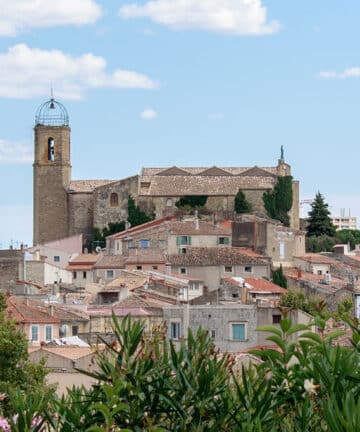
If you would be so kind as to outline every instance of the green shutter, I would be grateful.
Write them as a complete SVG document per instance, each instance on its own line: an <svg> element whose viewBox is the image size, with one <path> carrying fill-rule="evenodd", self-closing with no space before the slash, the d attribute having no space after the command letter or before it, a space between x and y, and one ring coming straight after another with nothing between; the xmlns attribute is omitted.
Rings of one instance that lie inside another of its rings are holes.
<svg viewBox="0 0 360 432"><path fill-rule="evenodd" d="M181 244L181 241L180 237L176 237L176 244L179 245Z"/></svg>
<svg viewBox="0 0 360 432"><path fill-rule="evenodd" d="M188 236L188 245L191 245L191 236Z"/></svg>
<svg viewBox="0 0 360 432"><path fill-rule="evenodd" d="M230 242L230 241L229 237L225 237L224 240L224 244L228 245Z"/></svg>
<svg viewBox="0 0 360 432"><path fill-rule="evenodd" d="M244 341L245 339L245 324L235 323L237 324L232 324L232 339L235 340Z"/></svg>

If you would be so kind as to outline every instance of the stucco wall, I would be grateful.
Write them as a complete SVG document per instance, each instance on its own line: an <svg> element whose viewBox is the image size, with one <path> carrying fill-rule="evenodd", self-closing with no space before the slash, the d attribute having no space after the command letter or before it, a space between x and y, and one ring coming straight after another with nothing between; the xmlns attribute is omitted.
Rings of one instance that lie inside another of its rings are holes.
<svg viewBox="0 0 360 432"><path fill-rule="evenodd" d="M186 306L180 307L164 307L164 320L169 330L171 322L180 322L180 332L181 337L186 337L188 327L194 332L200 327L209 331L210 336L215 331L214 342L217 348L223 351L235 352L253 346L257 344L257 334L255 330L257 326L256 305L213 306ZM231 323L238 322L247 323L247 336L245 341L236 341L232 340L231 329ZM170 331L168 331L168 337L170 337Z"/></svg>

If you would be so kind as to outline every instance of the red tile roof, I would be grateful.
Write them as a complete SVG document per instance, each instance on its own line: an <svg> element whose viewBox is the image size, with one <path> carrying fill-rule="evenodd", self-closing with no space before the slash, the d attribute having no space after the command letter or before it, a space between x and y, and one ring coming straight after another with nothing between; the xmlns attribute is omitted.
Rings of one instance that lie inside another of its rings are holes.
<svg viewBox="0 0 360 432"><path fill-rule="evenodd" d="M283 294L287 293L287 290L277 285L270 281L264 279L246 278L245 277L245 282L249 284L252 288L249 289L249 292L263 292L277 294Z"/></svg>
<svg viewBox="0 0 360 432"><path fill-rule="evenodd" d="M19 298L15 297L7 297L7 304L6 315L10 318L14 319L18 324L33 324L44 323L55 324L60 322L60 319L54 316L52 316L41 308L35 306L31 306L26 304L26 299Z"/></svg>

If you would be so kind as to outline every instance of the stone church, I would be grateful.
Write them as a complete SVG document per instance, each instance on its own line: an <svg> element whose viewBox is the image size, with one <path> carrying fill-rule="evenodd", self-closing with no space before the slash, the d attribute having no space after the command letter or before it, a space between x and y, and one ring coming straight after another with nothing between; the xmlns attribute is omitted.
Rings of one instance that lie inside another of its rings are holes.
<svg viewBox="0 0 360 432"><path fill-rule="evenodd" d="M71 175L70 129L68 113L62 104L52 98L40 106L36 114L34 132L34 162L33 167L34 191L34 221L33 242L37 244L66 237L72 235L82 233L86 242L91 241L93 227L102 228L111 222L127 219L127 201L130 194L143 210L154 213L157 218L176 210L175 203L181 197L187 195L208 195L206 207L213 212L234 211L234 198L239 189L244 192L254 211L264 211L262 197L264 192L272 189L277 181L277 177L291 175L291 166L284 162L283 154L275 167L189 167L143 168L139 174L119 180L72 180ZM290 212L291 228L299 229L299 181L293 181L293 206Z"/></svg>

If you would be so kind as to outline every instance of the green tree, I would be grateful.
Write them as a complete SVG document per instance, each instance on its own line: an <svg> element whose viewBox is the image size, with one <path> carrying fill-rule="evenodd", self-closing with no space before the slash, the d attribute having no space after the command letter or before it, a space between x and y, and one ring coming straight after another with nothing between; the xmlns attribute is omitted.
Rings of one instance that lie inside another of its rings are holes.
<svg viewBox="0 0 360 432"><path fill-rule="evenodd" d="M181 208L189 208L193 209L195 208L204 207L206 204L208 196L204 195L189 195L182 197L175 203L176 207Z"/></svg>
<svg viewBox="0 0 360 432"><path fill-rule="evenodd" d="M292 176L279 176L277 183L272 191L268 191L263 194L263 200L265 209L267 213L271 218L276 219L280 221L286 226L290 226L290 221L288 213L291 210L293 201L292 180Z"/></svg>
<svg viewBox="0 0 360 432"><path fill-rule="evenodd" d="M334 246L337 242L336 238L328 236L329 235L323 235L315 237L317 236L306 237L306 252L318 253L321 252L332 252Z"/></svg>
<svg viewBox="0 0 360 432"><path fill-rule="evenodd" d="M326 235L331 237L335 237L335 228L330 218L330 213L328 209L328 205L325 201L324 198L319 191L316 195L314 200L311 205L311 209L309 213L307 232L308 237L314 236L316 237Z"/></svg>
<svg viewBox="0 0 360 432"><path fill-rule="evenodd" d="M137 226L150 221L154 219L154 215L149 215L147 214L143 211L136 205L134 200L131 195L130 195L128 199L128 219L127 219L131 226L132 227Z"/></svg>
<svg viewBox="0 0 360 432"><path fill-rule="evenodd" d="M28 350L28 344L25 333L17 327L15 321L6 317L6 299L3 293L0 293L0 392L9 395L18 391L23 391L33 393L48 393L53 391L52 387L46 390L45 379L47 373L44 367L44 360L36 365L29 361ZM3 409L11 411L11 400L7 399L2 402L0 398L0 407L3 406Z"/></svg>
<svg viewBox="0 0 360 432"><path fill-rule="evenodd" d="M350 246L353 250L357 244L360 244L360 230L350 230L346 229L348 230L342 230L336 231L335 236L339 244L340 243L345 244L350 243Z"/></svg>
<svg viewBox="0 0 360 432"><path fill-rule="evenodd" d="M276 270L273 272L272 281L275 284L279 285L280 287L287 288L287 280L283 272L283 269L281 264L280 263L280 267Z"/></svg>
<svg viewBox="0 0 360 432"><path fill-rule="evenodd" d="M93 231L93 249L94 249L98 246L102 247L102 248L106 246L106 237L108 236L125 230L125 223L124 221L121 221L117 222L111 222L105 227L102 230L98 228L94 228Z"/></svg>
<svg viewBox="0 0 360 432"><path fill-rule="evenodd" d="M234 207L235 212L238 214L247 213L251 212L252 208L250 203L247 200L243 191L239 189L239 190L235 196Z"/></svg>

